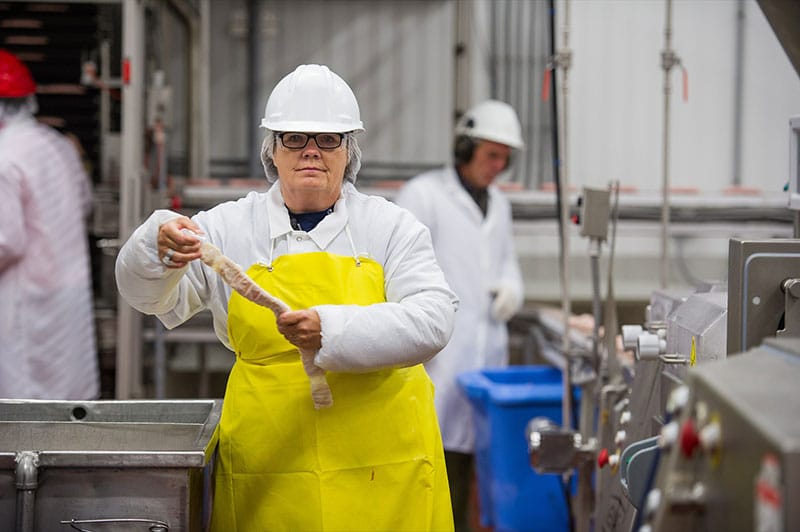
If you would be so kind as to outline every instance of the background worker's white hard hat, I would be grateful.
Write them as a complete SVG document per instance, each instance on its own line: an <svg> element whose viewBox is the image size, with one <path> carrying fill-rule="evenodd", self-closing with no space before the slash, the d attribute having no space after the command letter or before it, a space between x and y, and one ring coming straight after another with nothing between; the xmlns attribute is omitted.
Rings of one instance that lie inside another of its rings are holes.
<svg viewBox="0 0 800 532"><path fill-rule="evenodd" d="M261 127L280 132L286 131L307 132L358 132L364 130L357 101L353 92L347 83L339 76L323 65L299 65L295 70L284 77L274 88L267 102Z"/></svg>
<svg viewBox="0 0 800 532"><path fill-rule="evenodd" d="M468 110L460 119L455 130L456 135L466 135L470 137L497 142L518 149L524 148L521 132L521 126L515 111L509 104L495 100L487 100L476 105Z"/></svg>

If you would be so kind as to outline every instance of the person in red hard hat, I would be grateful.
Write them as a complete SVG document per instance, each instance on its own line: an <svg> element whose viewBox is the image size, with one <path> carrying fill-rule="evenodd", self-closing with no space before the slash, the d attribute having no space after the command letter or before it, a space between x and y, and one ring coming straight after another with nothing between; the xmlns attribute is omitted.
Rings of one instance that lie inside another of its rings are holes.
<svg viewBox="0 0 800 532"><path fill-rule="evenodd" d="M2 92L2 98L25 98L34 95L36 87L35 83L26 66L12 54L5 50L0 50L0 89Z"/></svg>
<svg viewBox="0 0 800 532"><path fill-rule="evenodd" d="M93 399L99 395L99 376L96 351L87 232L85 222L91 207L91 186L76 148L65 136L33 118L37 108L35 95L36 85L28 69L17 57L5 50L0 50L0 206L0 369L0 397L20 399Z"/></svg>

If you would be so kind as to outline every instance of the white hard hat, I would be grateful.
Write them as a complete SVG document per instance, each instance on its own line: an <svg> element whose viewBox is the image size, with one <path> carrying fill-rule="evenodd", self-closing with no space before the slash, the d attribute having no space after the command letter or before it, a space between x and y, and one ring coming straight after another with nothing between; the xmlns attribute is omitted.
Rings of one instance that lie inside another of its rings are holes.
<svg viewBox="0 0 800 532"><path fill-rule="evenodd" d="M474 106L463 115L456 126L455 133L459 135L466 135L470 137L497 142L519 150L525 147L521 134L521 125L514 110L509 104L495 100L488 100Z"/></svg>
<svg viewBox="0 0 800 532"><path fill-rule="evenodd" d="M322 132L347 132L364 130L357 101L350 87L342 78L323 65L308 64L299 66L292 72L284 77L274 88L267 102L261 126L273 131Z"/></svg>

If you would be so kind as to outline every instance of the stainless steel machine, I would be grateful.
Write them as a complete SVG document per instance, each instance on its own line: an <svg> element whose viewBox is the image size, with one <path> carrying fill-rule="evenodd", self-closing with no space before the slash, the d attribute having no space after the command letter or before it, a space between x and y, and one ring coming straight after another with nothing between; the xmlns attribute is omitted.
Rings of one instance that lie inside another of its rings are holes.
<svg viewBox="0 0 800 532"><path fill-rule="evenodd" d="M213 457L222 402L218 400L124 401L40 401L0 400L0 529L22 532L49 532L63 530L175 532L207 530L210 518Z"/></svg>
<svg viewBox="0 0 800 532"><path fill-rule="evenodd" d="M794 500L799 464L796 454L800 449L800 420L793 419L800 400L797 384L800 370L800 320L796 285L800 282L800 238L757 241L730 240L729 284L704 287L688 295L654 291L645 324L623 326L623 345L635 353L633 365L625 366L616 379L608 379L595 387L597 410L593 434L574 432L533 420L528 430L531 465L539 472L562 473L594 461L593 522L595 530L611 531L730 530L794 530L798 525L787 504L776 507L776 500ZM752 489L763 475L771 482L768 496ZM725 440L721 439L718 420L724 410L726 421ZM733 456L724 464L720 461L723 444ZM781 523L777 528L762 525L766 523ZM696 450L703 459L692 459Z"/></svg>
<svg viewBox="0 0 800 532"><path fill-rule="evenodd" d="M772 338L742 354L730 357L725 363L699 366L688 374L686 389L676 393L688 399L676 403L678 418L662 432L659 444L663 456L644 508L641 530L719 530L790 531L800 529L800 421L797 415L800 401L797 385L800 380L800 338Z"/></svg>

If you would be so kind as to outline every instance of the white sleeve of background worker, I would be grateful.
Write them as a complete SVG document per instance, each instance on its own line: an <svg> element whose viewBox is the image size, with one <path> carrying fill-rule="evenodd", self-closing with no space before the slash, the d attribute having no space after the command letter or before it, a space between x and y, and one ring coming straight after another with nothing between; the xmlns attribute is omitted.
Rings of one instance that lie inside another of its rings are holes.
<svg viewBox="0 0 800 532"><path fill-rule="evenodd" d="M100 395L87 232L85 218L91 203L90 183L77 151L63 135L27 116L0 128L0 294L0 397L40 399L93 399Z"/></svg>
<svg viewBox="0 0 800 532"><path fill-rule="evenodd" d="M451 334L457 300L435 260L428 230L407 212L381 198L361 194L347 182L333 212L310 232L292 230L278 185L264 193L251 193L236 202L227 202L193 217L212 244L245 269L257 262L265 263L284 254L325 251L352 257L353 250L344 227L349 228L357 253L380 262L384 270L386 303L371 305L322 305L314 307L321 317L322 347L317 354L316 363L325 370L356 372L388 367L413 365L430 359L446 344ZM121 250L117 260L117 281L121 294L132 306L143 312L157 315L168 328L175 327L203 309L211 309L216 334L225 345L231 347L227 335L227 303L231 290L218 276L197 260L180 270L167 269L159 262L156 242L159 226L177 214L163 210L154 213L131 237Z"/></svg>
<svg viewBox="0 0 800 532"><path fill-rule="evenodd" d="M493 195L493 201L495 205L502 202L504 212L502 218L496 222L506 229L499 232L502 241L501 248L500 272L491 290L496 293L502 291L511 297L514 313L520 309L524 302L524 285L514 240L513 225L510 202L507 198L499 189L492 187L489 193Z"/></svg>

